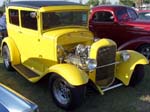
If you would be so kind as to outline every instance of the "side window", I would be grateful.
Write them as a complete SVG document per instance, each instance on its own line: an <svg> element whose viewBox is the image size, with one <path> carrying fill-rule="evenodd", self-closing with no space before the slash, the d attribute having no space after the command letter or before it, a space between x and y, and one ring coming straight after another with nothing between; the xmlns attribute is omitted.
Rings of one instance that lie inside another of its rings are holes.
<svg viewBox="0 0 150 112"><path fill-rule="evenodd" d="M127 10L124 8L117 10L116 13L117 16L119 21L124 20L129 18L128 15Z"/></svg>
<svg viewBox="0 0 150 112"><path fill-rule="evenodd" d="M37 30L37 23L36 12L32 11L21 11L21 21L22 27L31 29L36 30Z"/></svg>
<svg viewBox="0 0 150 112"><path fill-rule="evenodd" d="M18 10L13 9L9 9L9 22L12 24L19 26L19 14Z"/></svg>
<svg viewBox="0 0 150 112"><path fill-rule="evenodd" d="M132 9L127 9L128 14L131 19L137 19L138 17L136 11L135 11Z"/></svg>
<svg viewBox="0 0 150 112"><path fill-rule="evenodd" d="M93 20L97 22L113 22L114 20L114 19L113 15L109 12L105 11L100 11L102 12L96 12L94 15Z"/></svg>

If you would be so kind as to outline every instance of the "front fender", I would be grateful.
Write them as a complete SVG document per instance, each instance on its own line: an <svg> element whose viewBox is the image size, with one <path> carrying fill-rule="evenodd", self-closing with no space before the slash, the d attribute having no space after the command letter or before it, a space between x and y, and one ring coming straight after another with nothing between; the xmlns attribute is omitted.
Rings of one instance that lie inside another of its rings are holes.
<svg viewBox="0 0 150 112"><path fill-rule="evenodd" d="M6 45L7 45L10 53L10 60L12 64L13 65L21 63L20 62L20 54L17 48L15 43L12 38L8 37L10 38L4 38L1 45L1 50L3 46ZM1 53L1 55L2 55L2 54Z"/></svg>
<svg viewBox="0 0 150 112"><path fill-rule="evenodd" d="M129 50L123 50L126 51L130 54L130 59L125 62L122 61L120 64L116 65L116 72L115 77L122 81L125 85L129 85L129 84L131 77L136 65L140 64L144 65L149 63L145 56L144 56L141 54L135 51ZM120 53L118 50L116 57L118 59L115 59L119 62L121 61L120 54L122 51Z"/></svg>
<svg viewBox="0 0 150 112"><path fill-rule="evenodd" d="M87 83L89 78L88 79L88 75L86 73L75 66L70 64L58 64L56 65L55 65L49 68L49 72L51 73L55 73L59 75L65 79L68 83L74 86L77 86L82 85Z"/></svg>

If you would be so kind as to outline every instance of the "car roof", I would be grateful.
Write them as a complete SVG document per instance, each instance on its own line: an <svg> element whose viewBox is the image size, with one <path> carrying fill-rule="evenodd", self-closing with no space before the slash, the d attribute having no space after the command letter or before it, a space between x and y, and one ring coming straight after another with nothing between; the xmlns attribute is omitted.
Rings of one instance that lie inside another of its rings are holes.
<svg viewBox="0 0 150 112"><path fill-rule="evenodd" d="M70 5L83 5L81 4L72 2L60 1L44 1L40 0L42 1L19 1L11 2L6 6L18 6L25 7L34 8L38 8L50 6L55 6Z"/></svg>
<svg viewBox="0 0 150 112"><path fill-rule="evenodd" d="M132 8L127 6L121 5L98 5L100 6L93 7L92 10L105 9L114 10L122 8Z"/></svg>

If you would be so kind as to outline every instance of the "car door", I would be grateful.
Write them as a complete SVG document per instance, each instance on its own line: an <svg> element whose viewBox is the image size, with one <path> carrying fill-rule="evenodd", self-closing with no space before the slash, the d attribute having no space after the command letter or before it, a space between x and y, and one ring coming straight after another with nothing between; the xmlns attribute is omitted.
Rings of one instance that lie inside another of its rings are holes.
<svg viewBox="0 0 150 112"><path fill-rule="evenodd" d="M31 11L21 10L20 12L21 18L20 16L21 20L21 26L20 31L21 43L19 47L20 47L21 56L21 60L24 65L29 67L33 69L31 70L37 70L42 71L42 68L40 64L38 62L40 61L38 61L40 57L38 54L40 51L38 51L38 46L40 41L39 40L38 26L37 22L38 20L36 19L38 19L36 11Z"/></svg>
<svg viewBox="0 0 150 112"><path fill-rule="evenodd" d="M115 10L115 14L117 18L116 28L115 26L114 30L116 30L116 34L115 32L113 37L114 39L117 43L118 47L123 46L127 43L133 39L134 39L135 34L137 38L139 36L137 35L141 36L138 34L139 32L135 27L133 23L131 23L131 21L136 19L137 17L137 15L133 9L129 8L130 9L126 8L122 8Z"/></svg>
<svg viewBox="0 0 150 112"><path fill-rule="evenodd" d="M94 32L95 36L95 37L104 38L109 38L115 41L119 47L124 41L124 37L126 37L126 27L125 22L119 22L117 16L114 12L107 10L105 11L96 11L93 15L90 21L90 30Z"/></svg>
<svg viewBox="0 0 150 112"><path fill-rule="evenodd" d="M90 31L91 29L94 33L96 37L103 38L109 38L113 33L113 29L112 31L114 24L114 18L113 14L109 11L98 11L94 13L91 20L90 21Z"/></svg>

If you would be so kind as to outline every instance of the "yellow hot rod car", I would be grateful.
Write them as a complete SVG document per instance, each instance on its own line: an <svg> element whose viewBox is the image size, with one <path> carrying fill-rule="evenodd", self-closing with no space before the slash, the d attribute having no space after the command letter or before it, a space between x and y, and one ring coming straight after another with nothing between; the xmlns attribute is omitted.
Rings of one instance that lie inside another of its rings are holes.
<svg viewBox="0 0 150 112"><path fill-rule="evenodd" d="M57 105L64 109L72 109L80 105L85 97L87 83L91 82L102 95L106 91L122 85L130 85L134 86L141 80L144 74L144 65L148 64L148 60L141 54L134 51L129 50L117 51L117 46L115 42L109 39L94 39L93 35L88 29L88 21L89 7L85 5L78 4L70 2L60 1L20 1L16 2L11 2L7 5L6 10L7 25L8 33L8 37L4 38L1 45L3 59L6 70L14 70L14 69L31 82L35 83L41 79L45 76L49 76L49 80L50 90L53 98ZM114 82L117 80L117 83Z"/></svg>

